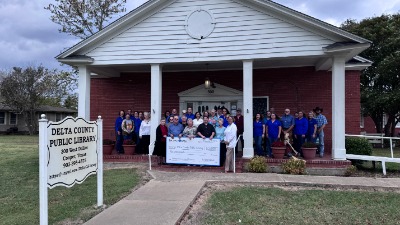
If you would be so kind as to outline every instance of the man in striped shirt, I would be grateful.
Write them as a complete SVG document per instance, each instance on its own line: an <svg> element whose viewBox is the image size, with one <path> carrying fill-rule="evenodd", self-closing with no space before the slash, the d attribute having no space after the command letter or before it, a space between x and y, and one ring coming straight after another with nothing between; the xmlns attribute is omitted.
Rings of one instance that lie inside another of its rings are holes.
<svg viewBox="0 0 400 225"><path fill-rule="evenodd" d="M318 149L320 158L322 158L324 154L324 127L328 124L327 120L325 116L321 114L323 111L323 109L319 107L316 107L316 108L312 110L316 113L316 117L315 118L317 122L317 134L316 136L319 140L319 144Z"/></svg>

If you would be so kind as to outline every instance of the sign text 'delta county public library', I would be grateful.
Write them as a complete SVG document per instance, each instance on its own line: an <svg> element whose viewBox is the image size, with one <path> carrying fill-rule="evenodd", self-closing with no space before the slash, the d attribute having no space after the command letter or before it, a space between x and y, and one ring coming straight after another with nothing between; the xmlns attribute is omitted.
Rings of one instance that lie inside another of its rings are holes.
<svg viewBox="0 0 400 225"><path fill-rule="evenodd" d="M81 183L90 175L96 173L98 167L97 162L97 157L98 125L94 122L88 122L81 118L76 118L69 117L59 122L50 122L47 127L47 139L48 161L47 167L48 171L47 175L48 187L51 188L58 186L63 186L70 187L77 183Z"/></svg>

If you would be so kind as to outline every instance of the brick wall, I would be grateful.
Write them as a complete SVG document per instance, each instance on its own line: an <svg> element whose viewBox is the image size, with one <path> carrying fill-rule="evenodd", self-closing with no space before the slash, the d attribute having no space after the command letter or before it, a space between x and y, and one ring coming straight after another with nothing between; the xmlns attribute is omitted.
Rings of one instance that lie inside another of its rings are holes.
<svg viewBox="0 0 400 225"><path fill-rule="evenodd" d="M254 70L254 96L270 96L270 107L274 107L277 114L282 115L285 108L290 108L292 112L300 110L307 112L318 106L323 108L329 124L326 128L326 151L331 151L331 101L331 72L317 71L312 67L295 68L263 69ZM98 79L91 79L91 119L97 118L100 114L104 120L104 138L114 138L113 126L119 110L150 111L150 73L133 73L131 74L122 74L120 78ZM209 77L213 82L243 91L242 70L236 71L209 71L205 76L205 72L185 72L163 73L163 97L162 112L175 108L179 109L179 100L178 93L204 83L205 77ZM342 115L346 122L346 133L360 133L360 104L359 71L346 71L346 115Z"/></svg>

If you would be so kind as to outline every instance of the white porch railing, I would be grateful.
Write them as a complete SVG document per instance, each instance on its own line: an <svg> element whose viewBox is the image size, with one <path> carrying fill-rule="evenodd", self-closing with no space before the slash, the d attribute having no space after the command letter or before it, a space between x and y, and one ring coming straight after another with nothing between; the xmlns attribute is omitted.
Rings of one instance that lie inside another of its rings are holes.
<svg viewBox="0 0 400 225"><path fill-rule="evenodd" d="M358 155L352 154L346 154L346 158L349 159L363 160L370 161L380 161L382 162L382 166L383 174L386 175L386 167L385 163L388 162L393 162L400 163L400 158L394 158L393 149L393 140L400 140L400 138L398 137L385 137L379 136L361 135L357 135L345 134L346 137L358 137L368 139L382 139L382 143L384 139L389 139L390 143L390 145L391 157L375 156Z"/></svg>

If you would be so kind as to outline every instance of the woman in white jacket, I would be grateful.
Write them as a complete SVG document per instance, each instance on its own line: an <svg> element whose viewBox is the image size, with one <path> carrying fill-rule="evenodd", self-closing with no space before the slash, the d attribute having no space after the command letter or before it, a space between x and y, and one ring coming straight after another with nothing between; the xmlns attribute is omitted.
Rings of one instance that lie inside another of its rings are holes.
<svg viewBox="0 0 400 225"><path fill-rule="evenodd" d="M228 171L233 171L233 165L234 161L233 156L233 152L236 145L236 141L237 129L236 125L233 122L233 117L229 116L227 119L228 121L228 125L225 130L224 132L225 138L224 136L224 141L226 145L226 152L225 169L225 173L230 172Z"/></svg>

